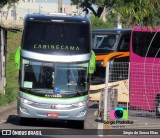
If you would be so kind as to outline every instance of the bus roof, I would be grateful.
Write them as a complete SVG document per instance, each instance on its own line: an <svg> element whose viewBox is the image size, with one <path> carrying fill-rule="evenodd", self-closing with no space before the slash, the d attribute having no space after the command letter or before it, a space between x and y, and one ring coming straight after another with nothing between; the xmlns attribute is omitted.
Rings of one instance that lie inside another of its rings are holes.
<svg viewBox="0 0 160 138"><path fill-rule="evenodd" d="M124 29L112 28L108 29L107 27L107 29L103 28L99 29L94 29L92 30L93 34L95 32L107 33L105 32L116 33L122 33L125 32L123 33L127 32L131 32L133 30L131 29Z"/></svg>
<svg viewBox="0 0 160 138"><path fill-rule="evenodd" d="M160 32L160 27L152 27L154 28L145 26L143 27L137 26L133 28L133 31L144 32Z"/></svg>
<svg viewBox="0 0 160 138"><path fill-rule="evenodd" d="M88 18L84 17L86 18L79 16L60 16L62 15L57 16L56 14L56 16L52 15L54 16L49 15L37 14L27 14L25 20L26 21L36 20L37 21L48 21L53 22L51 21L55 21L59 22L57 21L70 22L76 22L74 23L79 22L89 23L89 22Z"/></svg>

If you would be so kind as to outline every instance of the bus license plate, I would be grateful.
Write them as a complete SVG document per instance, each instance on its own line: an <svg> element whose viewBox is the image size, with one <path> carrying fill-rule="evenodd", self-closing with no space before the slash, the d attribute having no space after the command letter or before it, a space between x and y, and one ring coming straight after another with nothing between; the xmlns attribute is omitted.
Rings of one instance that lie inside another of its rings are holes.
<svg viewBox="0 0 160 138"><path fill-rule="evenodd" d="M47 118L48 117L58 118L58 113L56 112L48 112L47 114Z"/></svg>

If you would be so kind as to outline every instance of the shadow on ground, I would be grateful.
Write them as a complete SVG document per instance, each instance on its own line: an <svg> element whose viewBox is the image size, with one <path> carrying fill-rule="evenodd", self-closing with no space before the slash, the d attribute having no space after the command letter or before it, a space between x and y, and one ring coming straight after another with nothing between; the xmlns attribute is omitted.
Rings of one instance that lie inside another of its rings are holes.
<svg viewBox="0 0 160 138"><path fill-rule="evenodd" d="M45 119L32 119L32 118L27 120L25 123L21 124L20 118L19 117L14 115L10 115L7 119L5 123L8 123L22 127L20 126L25 126L40 127L38 128L42 127L45 128L43 127L61 128L68 128L81 129L81 127L76 124L72 123L71 125L68 121L61 120Z"/></svg>

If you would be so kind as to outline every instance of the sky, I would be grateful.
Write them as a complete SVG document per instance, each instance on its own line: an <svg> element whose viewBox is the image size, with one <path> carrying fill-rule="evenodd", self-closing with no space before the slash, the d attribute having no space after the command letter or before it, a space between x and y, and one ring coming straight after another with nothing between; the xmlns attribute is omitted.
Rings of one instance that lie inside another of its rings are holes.
<svg viewBox="0 0 160 138"><path fill-rule="evenodd" d="M57 3L59 1L57 0L36 0L36 2L52 2ZM70 4L70 0L62 0L64 4Z"/></svg>

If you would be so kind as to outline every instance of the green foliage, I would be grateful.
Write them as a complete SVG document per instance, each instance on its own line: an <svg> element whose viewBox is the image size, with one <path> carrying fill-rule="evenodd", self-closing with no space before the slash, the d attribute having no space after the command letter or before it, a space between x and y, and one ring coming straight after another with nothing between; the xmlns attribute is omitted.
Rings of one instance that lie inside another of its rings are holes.
<svg viewBox="0 0 160 138"><path fill-rule="evenodd" d="M17 99L18 87L18 74L15 73L17 72L15 68L14 59L15 53L20 44L21 36L21 32L13 33L15 32L8 32L7 37L7 45L8 43L7 52L8 50L7 55L7 62L6 71L6 75L7 81L6 79L7 84L5 90L5 94L1 94L0 97L0 105L6 105L4 104L10 103L16 100Z"/></svg>
<svg viewBox="0 0 160 138"><path fill-rule="evenodd" d="M114 4L111 8L111 12L113 13L120 14L118 15L122 17L121 18L122 22L126 24L126 26L133 26L137 24L142 25L153 25L153 22L151 22L154 16L157 9L160 5L160 1L158 0L116 0Z"/></svg>
<svg viewBox="0 0 160 138"><path fill-rule="evenodd" d="M82 0L84 1L80 0L71 0L71 4L77 5L82 8L88 13L89 11L87 10L91 10L94 15L98 17L100 17L104 9L104 7L110 7L113 3L113 1L111 0ZM97 6L97 10L96 11L93 7L93 5L96 5Z"/></svg>
<svg viewBox="0 0 160 138"><path fill-rule="evenodd" d="M108 22L104 22L101 18L96 17L92 15L90 18L91 20L91 25L92 29L105 28L111 28L115 27L114 24Z"/></svg>
<svg viewBox="0 0 160 138"><path fill-rule="evenodd" d="M5 105L12 102L16 100L16 96L15 93L12 92L14 88L12 87L7 87L5 88L6 92L5 94L0 94L0 106L3 105Z"/></svg>
<svg viewBox="0 0 160 138"><path fill-rule="evenodd" d="M106 17L107 22L110 24L112 24L112 26L116 27L117 25L118 19L118 15L117 14L109 13Z"/></svg>
<svg viewBox="0 0 160 138"><path fill-rule="evenodd" d="M106 1L108 0L82 0L84 1L80 0L71 0L71 3L77 5L82 6L80 7L91 6L93 4L99 6L103 6L110 2L110 0Z"/></svg>
<svg viewBox="0 0 160 138"><path fill-rule="evenodd" d="M78 5L84 9L84 10L88 9L92 11L92 12L95 16L100 17L104 9L106 6L109 12L108 13L109 16L111 14L115 16L115 17L118 16L121 18L121 22L127 27L131 27L138 24L144 26L142 25L147 25L151 26L156 25L160 25L158 24L160 21L159 22L160 12L159 13L160 6L160 0L82 0L84 1L78 0L71 0L72 3ZM98 9L97 11L91 6L96 5Z"/></svg>
<svg viewBox="0 0 160 138"><path fill-rule="evenodd" d="M18 2L20 0L0 0L0 8L1 8L8 3L9 4Z"/></svg>

